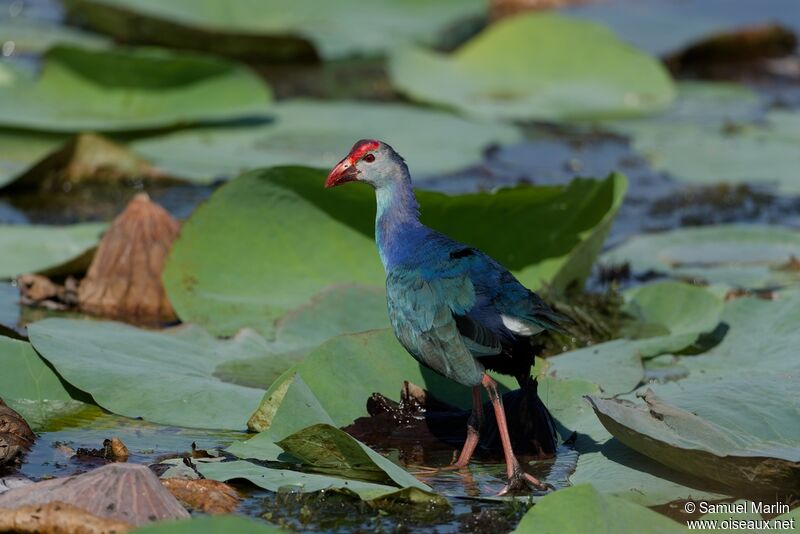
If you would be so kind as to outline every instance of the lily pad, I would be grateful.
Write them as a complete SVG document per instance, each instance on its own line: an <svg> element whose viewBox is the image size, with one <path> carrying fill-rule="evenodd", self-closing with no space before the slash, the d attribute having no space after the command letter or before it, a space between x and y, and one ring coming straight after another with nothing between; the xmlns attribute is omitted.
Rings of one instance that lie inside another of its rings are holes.
<svg viewBox="0 0 800 534"><path fill-rule="evenodd" d="M686 228L660 233L636 236L601 256L600 261L605 264L615 264L630 263L632 271L638 274L654 272L699 282L722 283L749 289L779 287L800 282L800 272L785 268L792 257L800 257L800 232L779 226L735 225L719 225L707 227Z"/></svg>
<svg viewBox="0 0 800 534"><path fill-rule="evenodd" d="M131 531L137 534L216 534L234 532L244 534L283 534L290 532L275 526L234 515L224 515L220 516L212 516L198 517L187 520L177 521L160 521Z"/></svg>
<svg viewBox="0 0 800 534"><path fill-rule="evenodd" d="M67 140L67 136L59 134L8 130L0 130L0 187L3 187L56 149Z"/></svg>
<svg viewBox="0 0 800 534"><path fill-rule="evenodd" d="M13 409L22 415L33 429L41 429L49 420L82 409L86 404L73 398L56 373L42 360L29 343L0 336L0 397Z"/></svg>
<svg viewBox="0 0 800 534"><path fill-rule="evenodd" d="M635 525L638 533L681 533L687 531L683 525L647 508L618 497L602 494L588 484L582 484L547 495L540 500L527 512L513 532L517 534L561 534L593 532L625 532Z"/></svg>
<svg viewBox="0 0 800 534"><path fill-rule="evenodd" d="M769 185L786 194L800 194L800 177L796 171L800 164L800 155L796 149L800 140L800 113L785 111L775 111L768 114L764 123L754 124L719 123L703 126L691 121L643 121L627 125L621 130L631 137L633 149L646 158L654 169L663 170L679 180L698 185L705 185L721 183L748 183Z"/></svg>
<svg viewBox="0 0 800 534"><path fill-rule="evenodd" d="M675 334L694 334L712 331L717 325L724 306L723 299L704 288L674 281L662 281L635 288L626 294L626 303L622 309L636 320L635 327L637 331L660 335Z"/></svg>
<svg viewBox="0 0 800 534"><path fill-rule="evenodd" d="M543 373L549 376L567 380L579 379L597 384L605 394L612 395L629 392L633 390L642 382L644 375L640 354L637 345L624 340L613 341L568 352L547 359Z"/></svg>
<svg viewBox="0 0 800 534"><path fill-rule="evenodd" d="M792 381L775 376L761 375L740 381L716 382L709 386L713 393L706 395L693 394L691 404L684 402L682 408L662 399L649 390L643 395L646 406L636 405L627 401L588 397L602 423L613 435L628 446L672 468L735 488L769 492L793 492L800 483L800 432L794 424L800 407L794 394L799 373ZM702 417L702 403L714 403L713 411L718 415L721 411L727 425L716 424Z"/></svg>
<svg viewBox="0 0 800 534"><path fill-rule="evenodd" d="M139 417L155 423L188 427L239 430L245 428L247 419L263 395L263 390L225 383L211 375L220 362L237 357L268 353L267 343L253 332L242 332L232 340L219 341L196 326L182 327L167 333L147 331L118 323L61 319L47 319L28 326L29 337L36 350L73 386L91 395L100 406L114 413L134 418Z"/></svg>
<svg viewBox="0 0 800 534"><path fill-rule="evenodd" d="M266 116L271 100L270 91L258 77L247 68L215 58L150 49L87 50L73 47L59 46L51 49L44 55L41 73L35 78L20 71L10 71L0 85L0 125L11 127L62 132L74 132L84 130L107 131L139 130L210 121L223 121Z"/></svg>
<svg viewBox="0 0 800 534"><path fill-rule="evenodd" d="M367 501L397 497L410 496L409 500L430 500L430 496L421 492L416 487L409 490L391 486L341 478L333 476L302 472L285 469L270 468L246 461L241 460L231 462L197 463L197 469L206 478L223 481L241 479L246 480L266 490L275 492L282 491L290 491L315 492L325 490L340 490L349 491Z"/></svg>
<svg viewBox="0 0 800 534"><path fill-rule="evenodd" d="M303 163L310 166L326 167L339 160L354 140L362 138L381 138L402 152L409 164L412 175L418 178L459 170L479 162L485 149L491 145L517 142L522 138L515 127L490 122L465 119L440 111L422 110L407 105L357 102L326 102L295 100L277 104L274 109L275 122L267 125L202 128L147 138L132 143L131 148L168 174L198 181L210 181L222 177L230 178L244 171L267 166Z"/></svg>
<svg viewBox="0 0 800 534"><path fill-rule="evenodd" d="M4 43L12 42L11 55L31 55L44 53L50 48L56 45L71 45L89 49L104 49L112 46L112 41L106 37L63 25L45 24L31 20L27 20L16 17L12 22L0 21L0 33Z"/></svg>
<svg viewBox="0 0 800 534"><path fill-rule="evenodd" d="M324 171L300 167L281 167L247 173L220 188L207 203L197 209L185 226L173 249L163 276L168 295L181 319L202 325L217 335L229 335L248 325L269 337L275 336L275 321L290 310L307 304L314 295L336 285L352 283L382 287L385 276L373 242L375 203L373 190L358 185L332 190L323 189ZM590 270L626 188L626 178L615 174L602 181L579 179L566 186L548 187L523 186L496 192L451 196L429 192L419 192L424 222L464 242L477 246L517 273L519 280L533 289L548 281L561 288L573 283L582 284Z"/></svg>
<svg viewBox="0 0 800 534"><path fill-rule="evenodd" d="M674 87L668 73L656 60L620 41L606 28L589 22L550 14L526 14L498 21L449 56L417 48L406 49L391 55L390 70L393 86L415 100L456 109L465 114L494 118L553 120L591 119L640 115L665 108L674 98Z"/></svg>
<svg viewBox="0 0 800 534"><path fill-rule="evenodd" d="M266 60L286 60L317 55L329 59L358 55L378 55L403 43L430 38L445 25L465 16L483 14L486 6L478 0L441 0L434 2L419 0L396 0L368 3L350 0L331 3L312 0L233 0L222 6L212 1L174 0L166 4L157 0L68 0L67 6L95 29L108 33L124 41L202 50L228 55Z"/></svg>
<svg viewBox="0 0 800 534"><path fill-rule="evenodd" d="M107 225L98 223L88 223L69 226L41 226L0 225L0 249L4 252L0 260L0 279L11 279L21 274L34 272L51 275L58 274L64 275L82 272L89 266L95 246Z"/></svg>

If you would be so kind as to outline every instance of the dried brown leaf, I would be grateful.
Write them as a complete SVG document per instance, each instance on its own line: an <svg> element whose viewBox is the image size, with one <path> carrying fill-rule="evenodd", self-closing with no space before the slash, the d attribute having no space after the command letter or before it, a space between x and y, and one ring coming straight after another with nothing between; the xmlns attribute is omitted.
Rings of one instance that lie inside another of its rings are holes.
<svg viewBox="0 0 800 534"><path fill-rule="evenodd" d="M205 479L187 479L169 478L161 481L163 486L169 490L183 505L194 510L214 515L232 513L238 506L240 499L235 489L223 482Z"/></svg>
<svg viewBox="0 0 800 534"><path fill-rule="evenodd" d="M10 532L44 534L110 534L126 532L134 528L132 524L121 521L95 516L82 509L72 505L60 502L54 502L42 505L28 505L13 509L0 508L0 532Z"/></svg>

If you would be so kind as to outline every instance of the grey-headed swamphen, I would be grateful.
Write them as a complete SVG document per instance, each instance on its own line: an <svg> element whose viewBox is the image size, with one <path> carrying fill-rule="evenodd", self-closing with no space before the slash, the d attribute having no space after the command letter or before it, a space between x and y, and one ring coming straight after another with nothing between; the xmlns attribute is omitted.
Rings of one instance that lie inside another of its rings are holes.
<svg viewBox="0 0 800 534"><path fill-rule="evenodd" d="M501 398L495 381L486 373L487 369L514 376L522 384L529 379L533 356L529 338L547 329L559 329L558 323L564 318L551 310L540 297L525 287L500 264L479 250L453 240L421 223L419 210L408 169L403 159L387 144L374 140L360 140L329 174L325 183L326 188L351 182L365 182L375 189L377 204L375 235L378 251L385 269L389 317L396 337L409 353L423 365L459 383L473 388L473 412L468 425L467 438L455 466L466 467L477 445L482 418L481 386L485 387L495 412L507 465L508 482L501 494L530 484L539 489L546 488L538 479L523 471L513 452Z"/></svg>

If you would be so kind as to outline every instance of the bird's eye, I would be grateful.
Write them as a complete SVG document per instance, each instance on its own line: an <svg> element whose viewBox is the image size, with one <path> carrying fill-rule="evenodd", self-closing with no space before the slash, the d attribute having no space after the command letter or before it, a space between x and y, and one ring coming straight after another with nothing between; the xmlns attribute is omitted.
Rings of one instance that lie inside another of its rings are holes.
<svg viewBox="0 0 800 534"><path fill-rule="evenodd" d="M365 162L370 163L374 162L375 160L375 155L371 153L370 153L366 155L365 155L363 159Z"/></svg>

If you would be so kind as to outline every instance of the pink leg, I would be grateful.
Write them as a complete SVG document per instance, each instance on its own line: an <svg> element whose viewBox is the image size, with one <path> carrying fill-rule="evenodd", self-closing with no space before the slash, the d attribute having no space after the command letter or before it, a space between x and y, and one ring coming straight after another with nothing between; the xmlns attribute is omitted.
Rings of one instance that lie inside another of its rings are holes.
<svg viewBox="0 0 800 534"><path fill-rule="evenodd" d="M483 423L483 415L481 397L481 390L479 386L474 386L472 390L473 410L468 422L467 433L467 437L458 459L453 465L459 468L465 468L469 463L479 442L479 430Z"/></svg>
<svg viewBox="0 0 800 534"><path fill-rule="evenodd" d="M523 472L514 454L511 444L505 413L500 395L497 389L497 384L488 374L484 374L482 384L487 390L489 397L494 409L507 466L507 474L509 481L500 494L504 494L510 491L522 488L526 482L539 489L546 490L547 486L533 476Z"/></svg>

